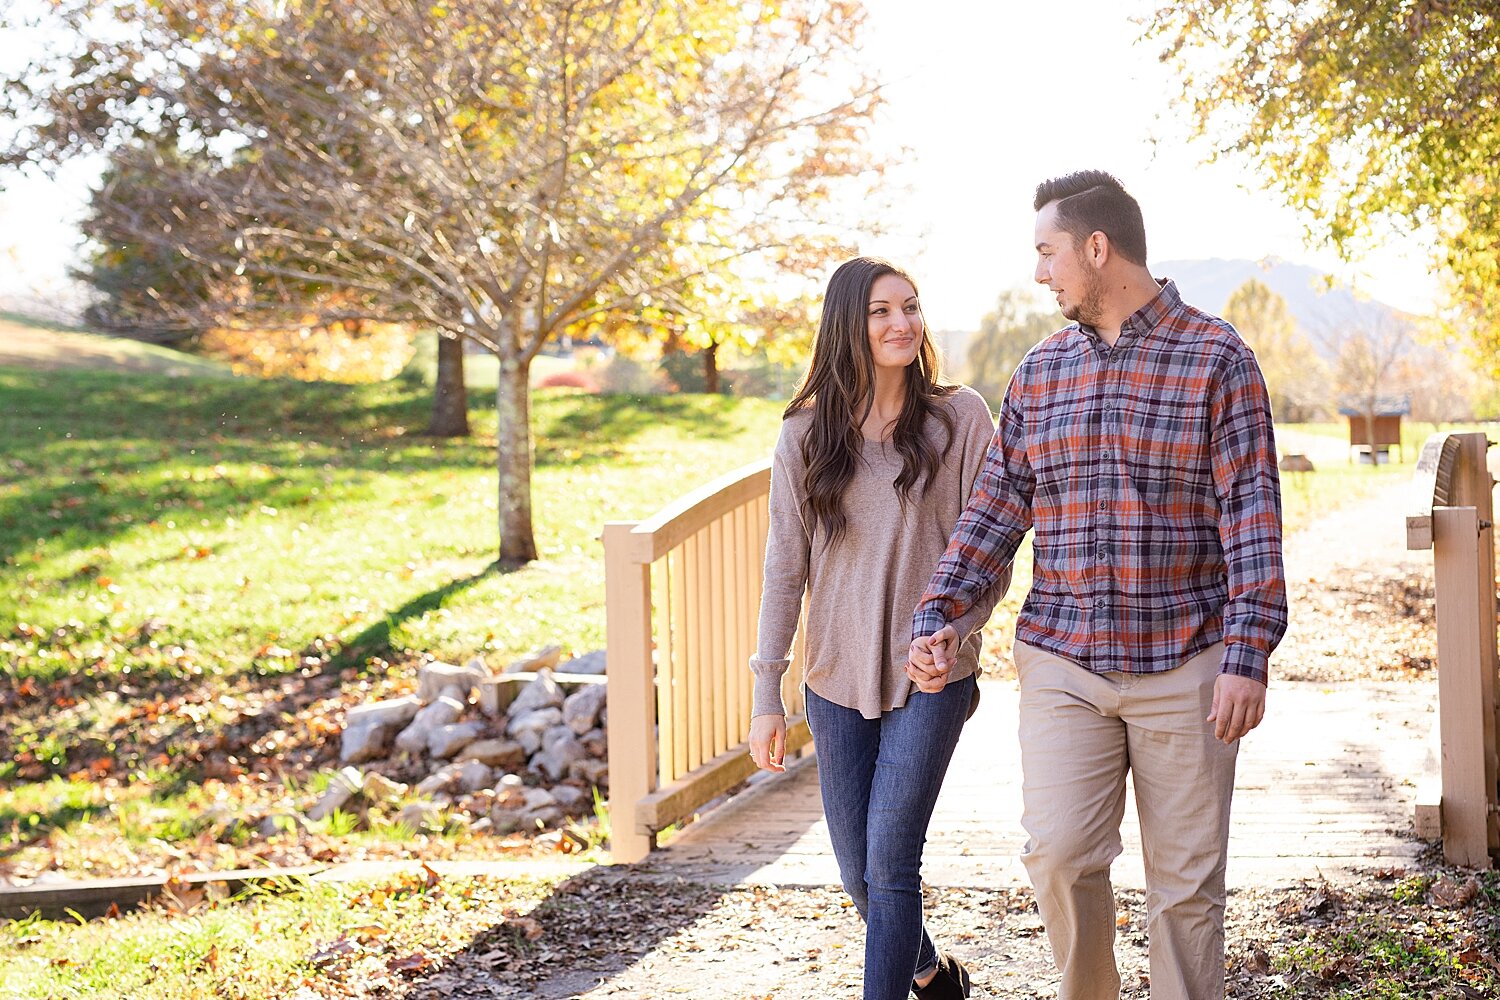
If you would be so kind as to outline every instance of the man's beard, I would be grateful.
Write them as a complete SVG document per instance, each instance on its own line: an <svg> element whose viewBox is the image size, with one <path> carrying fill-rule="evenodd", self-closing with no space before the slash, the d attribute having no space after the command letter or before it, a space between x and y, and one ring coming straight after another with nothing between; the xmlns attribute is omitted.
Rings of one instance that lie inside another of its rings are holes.
<svg viewBox="0 0 1500 1000"><path fill-rule="evenodd" d="M1090 326L1096 326L1102 315L1104 282L1102 277L1086 266L1082 272L1085 279L1085 285L1081 299L1076 303L1062 310L1063 315L1068 320Z"/></svg>

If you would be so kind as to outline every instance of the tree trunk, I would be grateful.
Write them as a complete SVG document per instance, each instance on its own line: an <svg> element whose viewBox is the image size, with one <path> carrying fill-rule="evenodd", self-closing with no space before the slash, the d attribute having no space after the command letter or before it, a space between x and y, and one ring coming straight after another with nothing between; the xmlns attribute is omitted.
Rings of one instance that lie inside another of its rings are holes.
<svg viewBox="0 0 1500 1000"><path fill-rule="evenodd" d="M703 356L705 388L705 393L718 394L721 388L719 371L716 356L718 347L718 343L710 343L708 347L702 352Z"/></svg>
<svg viewBox="0 0 1500 1000"><path fill-rule="evenodd" d="M464 342L461 338L440 332L438 336L438 351L432 415L428 433L433 436L453 438L470 436L465 375Z"/></svg>
<svg viewBox="0 0 1500 1000"><path fill-rule="evenodd" d="M1375 441L1375 419L1373 403L1365 414L1365 424L1367 443L1370 449L1371 461L1372 468L1378 468L1378 453Z"/></svg>
<svg viewBox="0 0 1500 1000"><path fill-rule="evenodd" d="M499 492L500 561L508 563L522 563L535 560L538 555L533 531L531 485L532 459L529 420L529 363L515 358L501 357L497 395L498 437L497 460Z"/></svg>

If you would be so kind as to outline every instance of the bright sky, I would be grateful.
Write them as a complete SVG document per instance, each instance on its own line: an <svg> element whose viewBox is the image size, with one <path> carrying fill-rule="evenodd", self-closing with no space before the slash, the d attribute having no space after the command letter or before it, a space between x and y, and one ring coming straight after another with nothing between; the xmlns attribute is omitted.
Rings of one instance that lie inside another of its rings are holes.
<svg viewBox="0 0 1500 1000"><path fill-rule="evenodd" d="M1034 264L1032 196L1038 181L1077 169L1104 169L1118 176L1142 205L1151 260L1278 257L1335 274L1373 296L1411 311L1429 311L1437 291L1428 275L1427 248L1413 239L1350 271L1327 249L1304 246L1300 221L1242 164L1203 165L1210 147L1185 144L1186 116L1172 101L1182 88L1159 62L1155 43L1137 43L1141 29L1129 19L1153 12L1159 0L1056 0L1043 4L996 4L932 0L917 7L906 0L866 0L874 28L868 53L891 78L889 147L910 146L911 197L901 207L902 220L924 238L873 242L867 249L908 263L922 290L924 310L935 329L973 329L1003 288L1029 285Z"/></svg>
<svg viewBox="0 0 1500 1000"><path fill-rule="evenodd" d="M1178 86L1129 17L1149 14L1159 0L1055 0L1047 4L984 4L954 0L866 0L872 17L868 54L891 84L884 130L875 140L892 158L911 148L898 173L911 191L899 201L893 227L906 235L881 239L861 248L905 262L920 282L928 321L937 329L973 329L1002 289L1029 285L1033 265L1031 195L1039 180L1078 168L1102 168L1118 175L1143 206L1152 259L1279 257L1336 274L1377 298L1415 312L1430 310L1436 291L1427 269L1427 250L1414 237L1349 270L1326 248L1305 246L1299 220L1243 164L1203 164L1209 147L1186 144L1183 111L1171 102ZM56 182L7 176L0 197L0 306L29 293L46 298L58 293L77 248L76 219L83 209L93 169L79 164Z"/></svg>

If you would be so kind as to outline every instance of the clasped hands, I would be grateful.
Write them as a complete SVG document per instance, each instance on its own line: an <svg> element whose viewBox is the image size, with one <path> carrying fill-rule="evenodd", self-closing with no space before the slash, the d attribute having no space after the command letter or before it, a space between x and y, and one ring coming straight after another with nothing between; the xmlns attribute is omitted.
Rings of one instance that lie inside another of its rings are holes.
<svg viewBox="0 0 1500 1000"><path fill-rule="evenodd" d="M917 638L911 643L906 672L918 690L927 693L937 693L943 690L957 661L958 635L950 623L931 635Z"/></svg>

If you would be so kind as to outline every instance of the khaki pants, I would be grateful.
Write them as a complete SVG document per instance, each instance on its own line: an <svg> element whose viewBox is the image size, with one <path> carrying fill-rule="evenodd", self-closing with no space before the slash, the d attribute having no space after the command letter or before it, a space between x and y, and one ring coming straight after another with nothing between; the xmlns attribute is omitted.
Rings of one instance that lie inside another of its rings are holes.
<svg viewBox="0 0 1500 1000"><path fill-rule="evenodd" d="M1131 772L1138 810L1146 878L1152 1000L1220 1000L1224 994L1224 913L1227 842L1237 746L1217 742L1207 718L1223 652L1222 643L1212 646L1175 669L1158 674L1093 673L1070 661L1017 641L1014 654L1020 682L1020 740L1023 768L1023 825L1030 836L1022 854L1062 979L1058 1000L1118 1000L1120 981L1114 956L1115 906L1108 869L1120 850L1126 771Z"/></svg>

